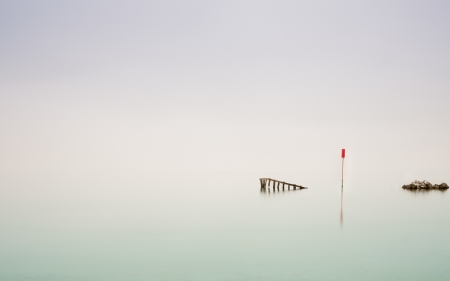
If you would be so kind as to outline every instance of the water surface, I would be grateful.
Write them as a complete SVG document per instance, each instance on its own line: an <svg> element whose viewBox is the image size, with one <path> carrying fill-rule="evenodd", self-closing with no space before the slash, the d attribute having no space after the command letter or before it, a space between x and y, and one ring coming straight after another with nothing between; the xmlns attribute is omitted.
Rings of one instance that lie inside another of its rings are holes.
<svg viewBox="0 0 450 281"><path fill-rule="evenodd" d="M129 175L67 174L46 173L38 174L6 174L1 178L0 217L0 280L289 280L448 280L450 276L450 241L450 193L433 190L429 192L414 192L403 190L400 185L406 183L403 175L391 174L360 174L346 175L341 206L341 183L339 174L289 174L215 173ZM259 177L269 177L306 186L306 190L260 192ZM417 175L419 180L426 179L433 183L450 182L449 175Z"/></svg>

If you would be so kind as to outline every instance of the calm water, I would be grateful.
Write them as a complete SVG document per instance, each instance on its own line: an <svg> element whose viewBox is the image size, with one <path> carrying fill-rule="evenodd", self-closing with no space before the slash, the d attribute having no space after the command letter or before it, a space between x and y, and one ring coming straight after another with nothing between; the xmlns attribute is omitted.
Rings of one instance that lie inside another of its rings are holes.
<svg viewBox="0 0 450 281"><path fill-rule="evenodd" d="M450 280L450 191L410 192L400 188L406 181L404 175L386 174L369 174L345 175L342 214L340 174L160 174L155 175L41 174L17 174L2 175L0 182L0 280L268 280ZM259 177L269 177L308 186L308 190L260 193ZM450 175L416 175L414 179L450 183Z"/></svg>

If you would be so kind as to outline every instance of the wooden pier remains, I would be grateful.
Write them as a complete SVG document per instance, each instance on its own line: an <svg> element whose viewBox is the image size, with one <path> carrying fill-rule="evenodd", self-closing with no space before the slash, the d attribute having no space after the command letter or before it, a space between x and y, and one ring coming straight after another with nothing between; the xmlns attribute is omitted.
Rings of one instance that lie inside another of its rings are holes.
<svg viewBox="0 0 450 281"><path fill-rule="evenodd" d="M261 188L261 190L265 190L267 187L270 191L270 184L272 183L274 193L276 187L279 192L280 190L280 183L283 191L285 190L285 186L287 186L287 188L289 191L292 186L293 190L300 189L307 189L307 187L302 187L304 186L288 183L287 183L283 181L279 181L274 179L268 178L260 178Z"/></svg>

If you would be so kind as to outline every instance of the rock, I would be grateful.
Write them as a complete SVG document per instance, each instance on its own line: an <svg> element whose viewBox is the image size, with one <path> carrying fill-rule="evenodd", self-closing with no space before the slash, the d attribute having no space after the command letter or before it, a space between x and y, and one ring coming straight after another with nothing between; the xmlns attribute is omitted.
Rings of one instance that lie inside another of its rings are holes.
<svg viewBox="0 0 450 281"><path fill-rule="evenodd" d="M437 184L433 185L427 181L418 181L416 180L411 183L412 184L403 185L402 188L405 189L409 189L413 190L418 189L426 189L424 190L433 189L447 189L450 187L445 183Z"/></svg>

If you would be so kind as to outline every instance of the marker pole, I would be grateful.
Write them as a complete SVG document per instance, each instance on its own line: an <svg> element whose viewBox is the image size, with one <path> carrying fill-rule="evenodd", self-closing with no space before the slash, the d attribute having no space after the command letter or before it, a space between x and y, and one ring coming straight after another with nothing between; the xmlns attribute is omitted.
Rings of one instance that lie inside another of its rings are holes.
<svg viewBox="0 0 450 281"><path fill-rule="evenodd" d="M341 155L342 159L342 168L341 187L343 190L343 181L344 165L345 153L345 149L342 149Z"/></svg>

